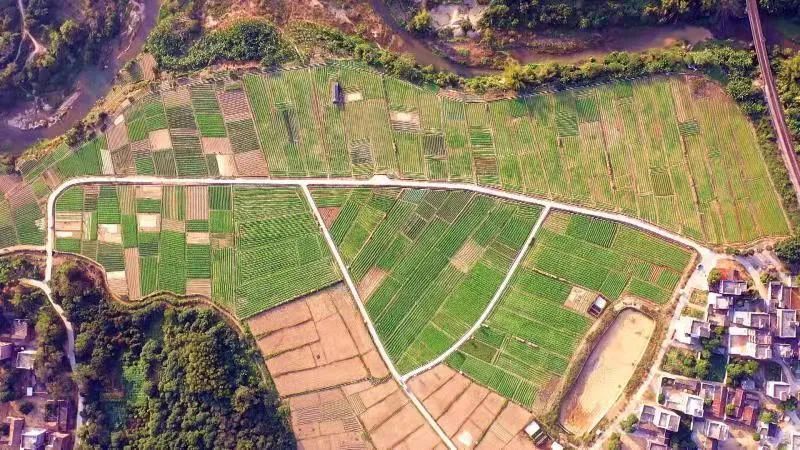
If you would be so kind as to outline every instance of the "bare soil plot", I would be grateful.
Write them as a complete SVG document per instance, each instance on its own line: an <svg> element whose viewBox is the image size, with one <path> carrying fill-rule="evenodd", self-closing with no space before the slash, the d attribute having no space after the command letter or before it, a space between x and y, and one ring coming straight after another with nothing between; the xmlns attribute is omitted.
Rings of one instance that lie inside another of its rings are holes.
<svg viewBox="0 0 800 450"><path fill-rule="evenodd" d="M321 216L326 227L330 228L338 216L340 212L341 208L339 207L320 207L319 210Z"/></svg>
<svg viewBox="0 0 800 450"><path fill-rule="evenodd" d="M301 448L432 448L441 443L438 437L395 382L387 378L389 374L373 343L346 287L341 283L331 287L265 312L250 319L248 324L265 359L279 394L286 399L291 411L292 425Z"/></svg>
<svg viewBox="0 0 800 450"><path fill-rule="evenodd" d="M201 144L204 154L225 155L232 155L233 152L230 139L226 137L201 137Z"/></svg>
<svg viewBox="0 0 800 450"><path fill-rule="evenodd" d="M210 234L207 232L187 232L186 235L186 244L210 245Z"/></svg>
<svg viewBox="0 0 800 450"><path fill-rule="evenodd" d="M55 231L82 231L83 214L78 212L57 212L55 218Z"/></svg>
<svg viewBox="0 0 800 450"><path fill-rule="evenodd" d="M136 215L137 221L138 231L143 232L157 232L160 230L161 220L161 214L155 213L140 213Z"/></svg>
<svg viewBox="0 0 800 450"><path fill-rule="evenodd" d="M188 279L186 283L186 295L200 295L205 296L210 298L212 294L212 287L210 279Z"/></svg>
<svg viewBox="0 0 800 450"><path fill-rule="evenodd" d="M168 129L161 129L149 133L150 148L154 151L168 149L172 149L172 143L170 135Z"/></svg>
<svg viewBox="0 0 800 450"><path fill-rule="evenodd" d="M161 224L161 229L167 231L173 231L181 233L185 232L185 222L181 220L177 220L173 219L163 218Z"/></svg>
<svg viewBox="0 0 800 450"><path fill-rule="evenodd" d="M120 244L122 243L121 226L118 224L98 224L97 238L98 242L102 242Z"/></svg>
<svg viewBox="0 0 800 450"><path fill-rule="evenodd" d="M137 185L135 188L135 195L136 199L149 199L160 200L162 197L163 189L161 185Z"/></svg>
<svg viewBox="0 0 800 450"><path fill-rule="evenodd" d="M236 167L235 161L233 155L216 155L217 164L220 176L237 176L238 174Z"/></svg>
<svg viewBox="0 0 800 450"><path fill-rule="evenodd" d="M468 239L453 257L450 263L460 271L467 274L483 255L485 249L472 239Z"/></svg>
<svg viewBox="0 0 800 450"><path fill-rule="evenodd" d="M252 150L252 151L236 154L234 156L235 163L238 173L242 176L252 176L256 177L261 176L265 177L269 175L269 169L265 158L260 150Z"/></svg>
<svg viewBox="0 0 800 450"><path fill-rule="evenodd" d="M109 150L113 151L126 145L129 144L127 127L124 121L119 124L112 125L106 133L106 136Z"/></svg>
<svg viewBox="0 0 800 450"><path fill-rule="evenodd" d="M596 345L573 386L561 406L560 420L566 429L578 435L582 434L594 428L618 398L633 373L647 346L655 327L655 322L644 314L634 309L626 309L620 313Z"/></svg>
<svg viewBox="0 0 800 450"><path fill-rule="evenodd" d="M389 274L389 272L384 269L377 267L372 267L367 273L362 280L359 281L356 287L363 300L366 302Z"/></svg>
<svg viewBox="0 0 800 450"><path fill-rule="evenodd" d="M126 275L124 271L116 271L114 272L107 272L106 276L109 288L113 294L119 296L128 295L128 291L127 284Z"/></svg>
<svg viewBox="0 0 800 450"><path fill-rule="evenodd" d="M267 359L266 364L272 374L279 393L284 396L299 394L315 390L328 388L363 380L385 378L389 372L380 360L352 299L344 285L339 284L254 317L248 323L257 340L257 344Z"/></svg>
<svg viewBox="0 0 800 450"><path fill-rule="evenodd" d="M122 252L124 253L125 269L128 294L131 299L137 299L141 297L140 278L139 255L138 248L127 248Z"/></svg>
<svg viewBox="0 0 800 450"><path fill-rule="evenodd" d="M187 220L208 220L209 216L208 197L208 186L190 186L186 188L186 206Z"/></svg>
<svg viewBox="0 0 800 450"><path fill-rule="evenodd" d="M573 286L567 299L564 304L564 306L582 314L586 314L586 312L597 296L597 294L577 286Z"/></svg>
<svg viewBox="0 0 800 450"><path fill-rule="evenodd" d="M418 397L443 430L459 448L475 448L476 446L488 448L501 448L514 441L518 448L534 448L532 442L522 434L523 428L534 418L530 412L467 378L444 364L441 364L411 379L408 384L413 393Z"/></svg>

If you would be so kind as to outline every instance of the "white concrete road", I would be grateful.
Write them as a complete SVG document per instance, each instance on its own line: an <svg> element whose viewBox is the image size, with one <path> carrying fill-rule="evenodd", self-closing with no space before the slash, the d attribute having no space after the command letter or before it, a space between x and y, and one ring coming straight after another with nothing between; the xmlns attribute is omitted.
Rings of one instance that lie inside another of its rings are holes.
<svg viewBox="0 0 800 450"><path fill-rule="evenodd" d="M450 449L455 446L404 382L409 378L441 362L474 334L499 300L523 257L545 217L553 208L623 223L654 234L692 249L698 253L702 267L711 268L722 255L692 240L642 220L611 212L595 210L566 203L464 183L404 180L392 179L385 176L375 176L369 179L301 178L287 179L253 178L163 178L147 176L88 176L69 180L57 187L48 198L45 283L52 279L55 238L55 202L59 195L72 186L91 184L159 185L176 186L207 185L229 185L275 187L280 186L301 188L312 209L348 287L353 295L363 319L382 357L393 377L401 386L411 401ZM543 212L527 238L524 249L520 251L495 295L479 319L468 332L445 353L430 363L404 376L399 374L384 348L370 319L343 260L324 223L309 191L313 187L386 187L464 190L514 201L543 206ZM699 267L681 292L681 296L667 334L659 349L656 360L639 392L629 401L625 414L621 414L599 437L597 447L603 442L610 430L616 429L621 418L638 405L649 383L656 375L658 366L669 345L680 312L687 301L692 285L703 286L707 273Z"/></svg>

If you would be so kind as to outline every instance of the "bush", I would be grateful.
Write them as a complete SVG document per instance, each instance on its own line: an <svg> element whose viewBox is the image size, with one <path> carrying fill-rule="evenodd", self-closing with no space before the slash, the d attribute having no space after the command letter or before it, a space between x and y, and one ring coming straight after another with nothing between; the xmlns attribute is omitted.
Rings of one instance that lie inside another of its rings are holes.
<svg viewBox="0 0 800 450"><path fill-rule="evenodd" d="M606 450L621 450L622 447L621 442L621 437L619 433L614 432L610 436L606 443Z"/></svg>
<svg viewBox="0 0 800 450"><path fill-rule="evenodd" d="M432 19L431 15L427 9L423 8L416 13L412 19L408 22L407 26L408 30L417 33L421 34L429 32L431 28Z"/></svg>
<svg viewBox="0 0 800 450"><path fill-rule="evenodd" d="M23 401L19 406L19 410L22 414L26 415L30 413L35 409L35 405L32 403L28 401Z"/></svg>
<svg viewBox="0 0 800 450"><path fill-rule="evenodd" d="M796 264L800 263L800 237L796 236L782 241L775 246L775 253L783 262L790 264Z"/></svg>
<svg viewBox="0 0 800 450"><path fill-rule="evenodd" d="M635 430L635 426L639 420L637 416L633 414L629 414L620 424L621 428L627 433L631 433Z"/></svg>
<svg viewBox="0 0 800 450"><path fill-rule="evenodd" d="M289 59L293 54L288 44L283 41L275 27L266 21L258 19L243 19L225 29L208 33L195 40L198 34L196 22L181 16L176 16L161 21L148 38L147 49L153 54L160 68L172 70L196 70L221 61L259 61L267 67Z"/></svg>

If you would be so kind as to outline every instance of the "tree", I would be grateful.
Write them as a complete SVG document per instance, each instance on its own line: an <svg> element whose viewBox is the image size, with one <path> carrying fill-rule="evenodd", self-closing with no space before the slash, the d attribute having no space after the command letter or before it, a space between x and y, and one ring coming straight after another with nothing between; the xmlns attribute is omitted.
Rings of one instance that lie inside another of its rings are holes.
<svg viewBox="0 0 800 450"><path fill-rule="evenodd" d="M726 370L728 379L728 385L737 386L743 378L754 376L760 367L758 361L754 360L732 360L727 366Z"/></svg>
<svg viewBox="0 0 800 450"><path fill-rule="evenodd" d="M427 9L424 8L419 10L409 22L407 26L408 30L416 33L423 34L429 32L431 28L432 19L431 15Z"/></svg>
<svg viewBox="0 0 800 450"><path fill-rule="evenodd" d="M709 273L708 277L708 281L709 285L715 285L720 282L722 278L722 274L720 270L717 268L713 268Z"/></svg>
<svg viewBox="0 0 800 450"><path fill-rule="evenodd" d="M767 409L763 409L759 417L759 421L766 423L777 423L777 417L774 411L772 411Z"/></svg>
<svg viewBox="0 0 800 450"><path fill-rule="evenodd" d="M635 414L631 414L621 421L620 425L623 430L627 433L631 433L635 430L635 426L639 420Z"/></svg>
<svg viewBox="0 0 800 450"><path fill-rule="evenodd" d="M775 252L780 259L789 264L796 264L800 263L800 236L796 236L789 238L782 241L775 246Z"/></svg>
<svg viewBox="0 0 800 450"><path fill-rule="evenodd" d="M725 410L726 415L731 416L735 414L736 409L736 405L731 403L726 405Z"/></svg>
<svg viewBox="0 0 800 450"><path fill-rule="evenodd" d="M621 441L621 436L618 432L613 432L609 437L606 443L606 450L621 450L622 446Z"/></svg>

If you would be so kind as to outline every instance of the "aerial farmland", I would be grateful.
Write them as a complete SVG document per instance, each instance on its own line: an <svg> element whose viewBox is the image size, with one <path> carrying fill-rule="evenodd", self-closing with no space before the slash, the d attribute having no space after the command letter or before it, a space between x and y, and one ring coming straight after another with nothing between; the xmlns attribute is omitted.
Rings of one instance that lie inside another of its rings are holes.
<svg viewBox="0 0 800 450"><path fill-rule="evenodd" d="M281 395L292 410L292 422L301 441L345 446L366 441L378 446L449 443L469 433L469 442L510 444L510 438L493 424L476 425L479 404L516 439L526 439L522 428L537 420L551 432L561 425L579 435L594 428L627 386L635 369L651 363L655 337L665 333L673 306L699 261L715 254L711 249L788 236L791 228L761 154L752 125L731 100L710 81L686 76L646 78L489 101L459 92L414 85L346 61L273 72L250 72L141 93L102 134L71 149L65 144L43 158L20 162L21 176L0 176L0 246L47 246L56 254L78 258L102 268L107 288L115 298L134 303L165 294L208 301L249 330ZM570 391L598 374L581 369L607 359L602 349L617 346L634 325L642 329L618 378L619 390L605 396ZM558 415L564 402L594 408L578 419ZM311 433L327 421L335 421L343 433ZM332 84L342 88L342 101L330 101ZM384 424L409 424L395 429Z"/></svg>

